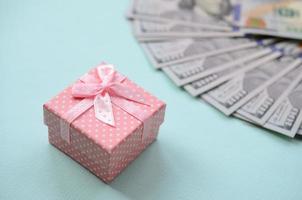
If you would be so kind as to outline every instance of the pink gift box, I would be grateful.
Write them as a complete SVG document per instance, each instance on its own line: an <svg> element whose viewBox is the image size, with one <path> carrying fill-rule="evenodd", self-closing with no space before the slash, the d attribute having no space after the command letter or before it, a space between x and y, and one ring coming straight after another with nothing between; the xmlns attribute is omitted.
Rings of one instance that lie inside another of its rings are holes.
<svg viewBox="0 0 302 200"><path fill-rule="evenodd" d="M79 163L105 182L109 183L125 168L147 147L156 139L158 133L159 127L162 123L164 118L166 104L159 100L131 81L126 78L121 81L122 86L127 88L134 92L137 97L144 99L144 104L132 101L128 99L125 101L130 101L128 106L135 106L138 111L146 116L144 120L139 119L112 102L112 109L115 125L108 124L96 118L94 105L93 105L71 122L66 119L66 113L76 106L79 102L83 101L83 98L75 98L73 94L73 85L67 88L43 105L44 115L44 123L48 126L49 142L63 152ZM68 136L66 140L66 131L63 135L62 126L62 122L69 125Z"/></svg>

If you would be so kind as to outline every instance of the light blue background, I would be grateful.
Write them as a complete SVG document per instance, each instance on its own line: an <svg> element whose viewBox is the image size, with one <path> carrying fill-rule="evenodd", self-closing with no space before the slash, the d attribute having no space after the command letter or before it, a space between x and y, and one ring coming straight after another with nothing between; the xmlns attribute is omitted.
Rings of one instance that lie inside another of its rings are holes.
<svg viewBox="0 0 302 200"><path fill-rule="evenodd" d="M118 0L88 0L84 1L58 0L0 0L0 111L0 200L29 199L33 200L38 199L88 199L165 199L182 200L206 199L257 200L280 199L298 200L302 199L302 147L301 140L291 140L246 124L238 120L227 118L209 106L194 99L175 86L159 71L154 70L148 62L139 46L133 37L128 23L123 16L129 2ZM104 60L116 64L117 68L136 82L163 100L168 104L165 122L161 129L159 139L121 174L111 185L107 185L76 163L48 144L47 137L47 129L42 122L42 104L89 69Z"/></svg>

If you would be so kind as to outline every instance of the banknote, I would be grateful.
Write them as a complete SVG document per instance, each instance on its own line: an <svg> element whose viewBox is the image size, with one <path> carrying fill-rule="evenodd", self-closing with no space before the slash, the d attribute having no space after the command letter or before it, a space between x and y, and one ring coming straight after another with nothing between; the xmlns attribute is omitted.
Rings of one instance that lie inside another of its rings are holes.
<svg viewBox="0 0 302 200"><path fill-rule="evenodd" d="M242 28L242 30L248 33L261 34L275 36L294 38L298 39L302 39L302 0L238 0L233 2L232 8L232 17L234 23Z"/></svg>
<svg viewBox="0 0 302 200"><path fill-rule="evenodd" d="M250 70L243 73L239 73L232 79L222 85L207 93L201 96L202 98L215 107L220 110L227 115L229 115L233 113L242 106L248 101L252 98L258 94L264 89L275 82L290 71L296 67L300 64L300 59L298 63L296 58L288 56L280 56L280 57L264 64L259 67Z"/></svg>
<svg viewBox="0 0 302 200"><path fill-rule="evenodd" d="M233 12L232 14L233 6L238 2L235 0L193 0L191 1L195 1L196 5L209 14L216 17L217 18L221 19L224 18L225 20L226 16L232 16Z"/></svg>
<svg viewBox="0 0 302 200"><path fill-rule="evenodd" d="M210 16L198 6L196 5L195 1L185 0L133 0L127 12L127 17L131 19L150 20L162 22L170 22L172 21L192 26L203 27L210 29L228 31L233 30L225 21Z"/></svg>
<svg viewBox="0 0 302 200"><path fill-rule="evenodd" d="M178 86L182 86L189 83L226 69L249 61L256 59L272 52L271 48L264 48L261 44L259 46L227 52L211 56L200 58L194 60L181 63L170 66L164 67L163 70L174 83Z"/></svg>
<svg viewBox="0 0 302 200"><path fill-rule="evenodd" d="M238 73L240 72L244 72L247 70L251 69L260 65L268 61L276 58L281 55L280 51L284 55L290 55L294 52L297 53L296 51L297 47L297 43L292 43L287 41L285 42L281 41L277 41L277 43L275 43L270 47L273 52L276 52L273 54L258 60L254 61L246 61L241 63L237 65L231 65L231 67L226 66L226 69L224 69L216 73L211 74L198 80L191 82L191 83L184 86L184 89L188 91L191 95L196 96L197 96L208 91L209 90L214 88L230 79ZM299 50L298 52L302 50L298 48Z"/></svg>
<svg viewBox="0 0 302 200"><path fill-rule="evenodd" d="M188 84L184 86L184 89L188 92L193 96L197 96L202 94L226 82L231 79L235 76L240 73L243 73L247 71L261 66L270 61L275 59L280 56L281 56L281 52L272 50L272 53L263 57L261 57L255 60L249 60L225 69L216 73L214 73Z"/></svg>
<svg viewBox="0 0 302 200"><path fill-rule="evenodd" d="M159 36L145 36L147 37L141 36L135 36L138 42L143 43L162 42L174 40L189 38L194 39L203 39L222 38L227 38L240 37L244 37L245 35L245 33L241 32L217 32L209 33L195 34L196 33L186 34L189 36L183 35L178 35L176 34L172 36L165 36L167 35Z"/></svg>
<svg viewBox="0 0 302 200"><path fill-rule="evenodd" d="M216 31L207 29L202 27L198 27L190 26L184 24L180 24L176 22L159 22L143 20L134 20L132 23L133 27L133 31L136 38L140 41L145 41L164 40L168 40L180 38L203 38L226 37L237 37L245 35L241 32L235 31Z"/></svg>
<svg viewBox="0 0 302 200"><path fill-rule="evenodd" d="M282 99L282 94L284 94L285 90L290 86L292 82L298 75L302 73L302 59L297 57L297 67L292 70L288 73L272 84L267 87L262 91L250 100L243 106L235 112L242 116L263 126L265 123L273 113L276 108L280 102L277 100Z"/></svg>
<svg viewBox="0 0 302 200"><path fill-rule="evenodd" d="M251 39L247 38L221 38L199 39L194 39L191 38L187 39L183 39L167 41L140 43L147 56L155 68L161 68L170 65L192 60L203 57L231 51L253 47L257 46L259 44L257 42Z"/></svg>
<svg viewBox="0 0 302 200"><path fill-rule="evenodd" d="M291 90L287 91L287 95L283 98L282 97L282 102L280 103L275 111L264 126L264 127L277 132L281 133L290 137L294 137L296 135L300 128L302 123L302 111L301 113L302 107L302 74L300 74L299 79L299 81L293 81L293 83L296 83L295 87Z"/></svg>
<svg viewBox="0 0 302 200"><path fill-rule="evenodd" d="M259 127L263 127L261 126L257 123L247 118L246 118L238 113L236 112L232 115L235 117L242 120L250 123ZM298 135L302 135L302 124L301 124L298 131L297 132Z"/></svg>

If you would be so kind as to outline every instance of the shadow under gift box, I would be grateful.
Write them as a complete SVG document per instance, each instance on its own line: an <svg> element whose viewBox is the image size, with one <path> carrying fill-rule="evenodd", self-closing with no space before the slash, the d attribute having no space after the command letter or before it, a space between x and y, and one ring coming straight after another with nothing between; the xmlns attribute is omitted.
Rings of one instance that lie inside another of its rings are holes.
<svg viewBox="0 0 302 200"><path fill-rule="evenodd" d="M147 147L156 139L159 128L164 119L165 109L166 105L162 102L126 78L122 84L134 90L136 95L144 97L147 105L131 102L139 106L142 112L146 112L148 116L148 132L143 132L143 122L137 119L116 105L112 104L115 122L115 126L111 126L95 118L94 110L93 106L71 123L70 128L70 142L65 141L61 136L60 127L60 123L65 113L82 100L73 97L71 91L72 86L67 88L43 105L44 115L44 123L48 126L49 142L63 152L79 163L105 182L109 183L125 168Z"/></svg>

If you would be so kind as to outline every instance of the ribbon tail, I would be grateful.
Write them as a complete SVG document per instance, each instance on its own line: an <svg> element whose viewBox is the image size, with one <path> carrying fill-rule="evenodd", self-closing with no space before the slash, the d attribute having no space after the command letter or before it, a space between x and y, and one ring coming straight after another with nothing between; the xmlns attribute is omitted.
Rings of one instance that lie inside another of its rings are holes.
<svg viewBox="0 0 302 200"><path fill-rule="evenodd" d="M95 117L101 121L109 125L114 126L115 126L115 122L113 113L112 102L111 104L111 99L108 93L106 93L103 95L100 94L95 97L94 102Z"/></svg>

